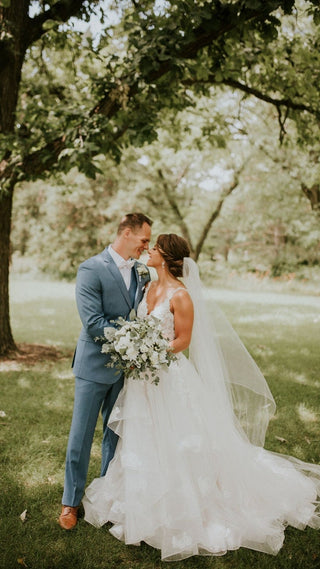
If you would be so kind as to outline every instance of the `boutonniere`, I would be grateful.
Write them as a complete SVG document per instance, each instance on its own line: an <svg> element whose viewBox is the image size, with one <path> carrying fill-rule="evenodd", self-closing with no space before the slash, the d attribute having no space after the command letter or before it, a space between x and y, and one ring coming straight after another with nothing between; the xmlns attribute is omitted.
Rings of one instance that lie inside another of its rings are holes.
<svg viewBox="0 0 320 569"><path fill-rule="evenodd" d="M137 265L136 269L140 279L141 281L141 278L145 278L149 277L149 271L145 265L141 264L140 264L138 265Z"/></svg>

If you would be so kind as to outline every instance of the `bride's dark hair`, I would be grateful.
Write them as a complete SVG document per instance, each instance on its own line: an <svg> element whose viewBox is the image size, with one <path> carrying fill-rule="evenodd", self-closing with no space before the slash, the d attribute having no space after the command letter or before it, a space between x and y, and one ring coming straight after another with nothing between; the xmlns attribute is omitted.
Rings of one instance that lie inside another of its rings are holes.
<svg viewBox="0 0 320 569"><path fill-rule="evenodd" d="M156 246L163 257L167 265L169 272L175 277L181 277L183 273L183 259L190 256L190 249L187 241L183 238L175 234L160 234L157 238Z"/></svg>

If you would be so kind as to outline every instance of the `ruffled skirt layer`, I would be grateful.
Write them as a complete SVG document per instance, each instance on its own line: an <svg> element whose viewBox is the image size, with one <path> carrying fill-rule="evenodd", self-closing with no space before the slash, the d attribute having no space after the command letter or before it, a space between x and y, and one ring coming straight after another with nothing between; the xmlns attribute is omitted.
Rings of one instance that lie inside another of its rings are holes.
<svg viewBox="0 0 320 569"><path fill-rule="evenodd" d="M120 437L114 458L110 464L106 476L94 480L87 489L84 499L85 519L98 528L109 521L114 524L110 531L114 536L128 544L138 544L143 541L160 550L163 561L178 560L194 555L221 555L230 550L245 547L275 555L283 544L285 527L289 525L302 529L307 525L320 528L320 517L316 496L320 494L320 467L306 464L291 458L269 452L248 442L230 419L226 421L224 409L215 409L209 416L206 395L193 365L182 355L177 362L171 365L168 372L162 372L159 384L155 385L147 381L127 380L112 412L109 425Z"/></svg>

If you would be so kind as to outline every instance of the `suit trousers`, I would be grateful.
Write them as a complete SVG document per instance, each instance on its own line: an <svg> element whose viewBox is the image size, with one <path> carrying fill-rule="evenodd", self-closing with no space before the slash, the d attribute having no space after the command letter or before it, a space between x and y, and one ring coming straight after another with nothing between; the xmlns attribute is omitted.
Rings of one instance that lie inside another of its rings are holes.
<svg viewBox="0 0 320 569"><path fill-rule="evenodd" d="M82 498L86 482L92 443L100 408L103 419L103 435L102 448L101 477L105 474L116 448L118 437L107 425L113 407L123 384L123 376L113 384L98 383L75 377L75 393L73 414L67 449L65 472L65 483L62 504L69 506L78 506Z"/></svg>

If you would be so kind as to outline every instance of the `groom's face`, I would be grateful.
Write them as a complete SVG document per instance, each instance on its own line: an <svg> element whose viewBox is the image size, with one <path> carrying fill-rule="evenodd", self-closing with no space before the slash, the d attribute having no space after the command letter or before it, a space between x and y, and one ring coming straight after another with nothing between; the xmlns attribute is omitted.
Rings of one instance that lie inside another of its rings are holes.
<svg viewBox="0 0 320 569"><path fill-rule="evenodd" d="M127 238L128 251L128 255L136 259L139 259L144 250L148 250L151 237L151 227L146 223L144 223L141 228L136 228L135 231L129 230Z"/></svg>

